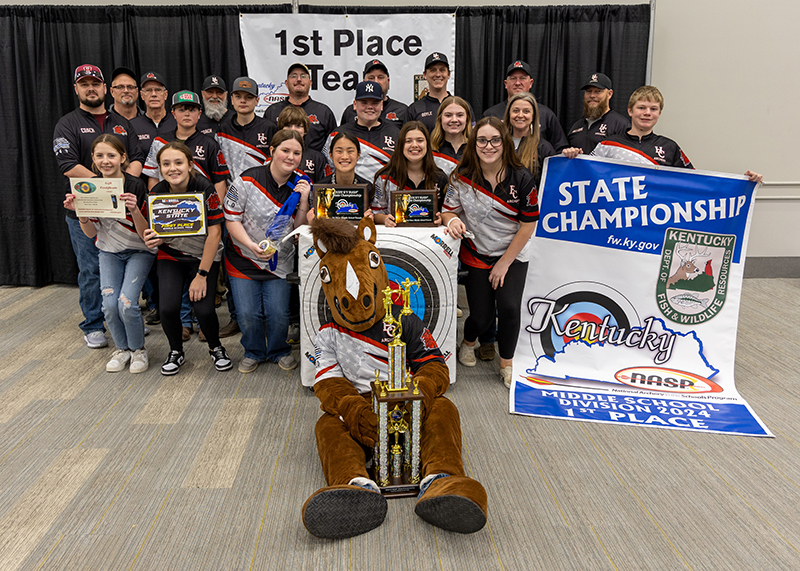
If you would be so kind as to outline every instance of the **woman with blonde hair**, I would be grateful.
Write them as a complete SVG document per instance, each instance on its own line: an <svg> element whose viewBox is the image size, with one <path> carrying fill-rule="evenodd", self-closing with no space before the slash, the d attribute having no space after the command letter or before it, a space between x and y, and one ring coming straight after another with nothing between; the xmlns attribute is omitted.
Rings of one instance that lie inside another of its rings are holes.
<svg viewBox="0 0 800 571"><path fill-rule="evenodd" d="M533 174L537 187L539 186L543 161L546 157L555 155L556 151L551 143L540 136L540 117L538 105L533 95L527 91L514 94L508 101L503 121L511 133L517 153L522 163Z"/></svg>

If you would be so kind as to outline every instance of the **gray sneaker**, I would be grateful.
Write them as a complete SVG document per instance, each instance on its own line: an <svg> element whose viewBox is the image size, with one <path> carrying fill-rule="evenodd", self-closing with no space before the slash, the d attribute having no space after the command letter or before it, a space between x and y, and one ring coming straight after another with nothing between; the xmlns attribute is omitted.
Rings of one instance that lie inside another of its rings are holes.
<svg viewBox="0 0 800 571"><path fill-rule="evenodd" d="M463 365L470 367L474 367L477 362L475 355L475 346L468 346L466 343L462 342L458 352L458 361Z"/></svg>
<svg viewBox="0 0 800 571"><path fill-rule="evenodd" d="M133 352L131 356L130 367L129 371L133 374L145 372L149 367L149 357L146 349L142 348Z"/></svg>
<svg viewBox="0 0 800 571"><path fill-rule="evenodd" d="M300 327L299 323L294 323L289 325L286 342L289 344L298 344L300 341Z"/></svg>
<svg viewBox="0 0 800 571"><path fill-rule="evenodd" d="M92 331L84 336L84 339L88 347L93 349L107 347L108 343L103 331Z"/></svg>
<svg viewBox="0 0 800 571"><path fill-rule="evenodd" d="M131 352L127 350L118 350L113 351L111 358L107 363L106 368L106 372L119 372L125 369L131 358Z"/></svg>
<svg viewBox="0 0 800 571"><path fill-rule="evenodd" d="M289 354L284 356L279 359L278 364L281 369L289 371L295 369L298 365L298 363L291 354Z"/></svg>
<svg viewBox="0 0 800 571"><path fill-rule="evenodd" d="M239 372L244 373L249 373L255 371L261 361L245 357L240 361L238 368Z"/></svg>

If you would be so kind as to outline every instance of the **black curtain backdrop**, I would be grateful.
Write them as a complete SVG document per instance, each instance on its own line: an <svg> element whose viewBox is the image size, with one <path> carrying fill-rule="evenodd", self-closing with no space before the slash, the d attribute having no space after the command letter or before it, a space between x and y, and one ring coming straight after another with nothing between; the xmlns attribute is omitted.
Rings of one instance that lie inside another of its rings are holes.
<svg viewBox="0 0 800 571"><path fill-rule="evenodd" d="M125 65L140 74L151 69L164 74L171 94L184 88L199 91L203 78L214 72L229 81L247 71L239 34L239 13L291 13L291 7L287 4L274 6L176 7L148 7L0 6L0 127L4 146L0 160L0 285L42 285L50 283L76 283L77 267L68 236L62 203L66 187L52 153L52 132L59 118L77 106L71 74L79 64L93 63L101 67L109 83L114 67ZM456 93L470 101L477 113L505 99L503 84L506 66L517 58L532 64L535 95L557 113L565 129L582 115L582 94L579 88L591 72L600 71L612 77L615 89L612 107L624 113L629 94L644 83L651 8L647 5L621 6L442 8L392 7L387 9L301 6L301 12L365 14L369 13L456 12Z"/></svg>

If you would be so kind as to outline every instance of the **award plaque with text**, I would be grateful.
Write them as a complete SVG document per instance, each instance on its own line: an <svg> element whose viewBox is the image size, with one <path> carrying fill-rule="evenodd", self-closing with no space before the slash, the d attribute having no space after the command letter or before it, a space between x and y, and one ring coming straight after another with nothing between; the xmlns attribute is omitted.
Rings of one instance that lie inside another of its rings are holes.
<svg viewBox="0 0 800 571"><path fill-rule="evenodd" d="M343 219L356 223L362 219L369 208L367 189L367 185L363 184L355 185L313 184L313 205L316 217L320 218Z"/></svg>
<svg viewBox="0 0 800 571"><path fill-rule="evenodd" d="M438 204L438 190L394 190L390 195L389 212L394 215L396 224L400 226L434 226Z"/></svg>
<svg viewBox="0 0 800 571"><path fill-rule="evenodd" d="M124 191L124 178L106 178L96 177L94 178L70 178L70 186L72 193L75 197L74 203L76 215L80 217L95 218L113 218L122 219L126 218L126 209L124 201L119 198Z"/></svg>
<svg viewBox="0 0 800 571"><path fill-rule="evenodd" d="M151 229L155 231L157 235L164 238L197 235L205 235L207 231L205 217L205 203L203 193L190 194L157 194L148 196L148 210Z"/></svg>

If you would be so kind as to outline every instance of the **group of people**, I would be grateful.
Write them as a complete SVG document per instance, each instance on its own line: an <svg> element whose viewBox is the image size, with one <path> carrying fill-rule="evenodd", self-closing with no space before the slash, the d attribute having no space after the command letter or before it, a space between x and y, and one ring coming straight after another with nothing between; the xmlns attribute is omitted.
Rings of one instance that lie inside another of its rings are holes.
<svg viewBox="0 0 800 571"><path fill-rule="evenodd" d="M311 72L302 62L289 66L285 83L289 95L257 117L258 82L248 77L235 78L230 89L217 74L205 78L200 94L187 90L175 92L167 113L168 86L159 72L145 72L137 83L132 69L115 68L110 83L114 104L105 109L106 84L101 70L93 65L78 66L73 79L80 106L59 121L54 132L54 153L64 176L124 178L126 220L76 218L71 194L64 199L70 236L79 264L80 303L85 319L80 325L89 348L105 347L104 320L116 346L106 370L139 372L148 368L143 317L137 299L146 286L171 348L160 372L175 375L184 362L183 342L187 340L186 317L193 311L216 368L224 372L233 366L219 338L241 331L244 356L238 370L247 373L269 360L288 370L297 366L288 341L296 340L299 309L298 292L285 281L296 263L292 244L282 244L275 252L262 249L264 233L294 193L301 195L292 219L295 226L314 219L310 198L311 184L365 184L371 206L367 213L377 224L396 225L388 203L392 190L425 189L438 191L440 210L436 219L452 237L463 239L460 255L469 308L458 359L464 366L476 365L476 342L480 359L494 360L496 339L502 380L509 385L519 323L519 309L527 268L528 242L538 218L538 189L544 158L560 153L572 158L582 153L691 168L692 164L674 141L652 133L664 103L659 90L648 85L635 91L628 104L629 119L611 109L612 81L602 73L591 74L584 86L584 117L565 134L554 113L530 93L533 81L528 63L517 60L508 65L504 84L509 99L486 110L478 121L469 102L448 92L449 63L445 54L432 53L425 60L426 95L408 106L389 97L390 75L387 66L377 58L367 62L352 105L343 111L339 127L329 106L310 98ZM207 235L164 239L149 228L143 202L147 194L191 192L205 196ZM215 310L215 294L225 281L231 321L221 331ZM140 93L145 109L136 104Z"/></svg>

